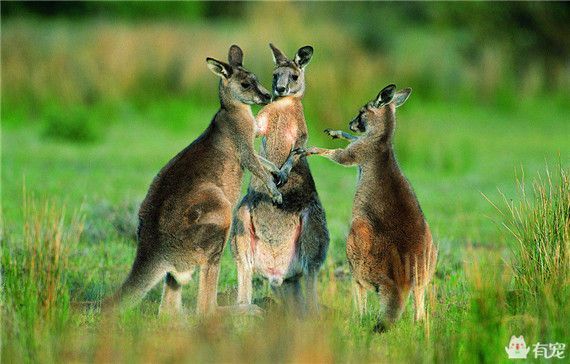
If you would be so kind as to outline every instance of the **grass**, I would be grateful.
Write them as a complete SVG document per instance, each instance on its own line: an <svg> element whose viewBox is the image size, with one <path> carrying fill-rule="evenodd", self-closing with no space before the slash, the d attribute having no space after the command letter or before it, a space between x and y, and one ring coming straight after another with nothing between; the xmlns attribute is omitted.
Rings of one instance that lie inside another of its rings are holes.
<svg viewBox="0 0 570 364"><path fill-rule="evenodd" d="M189 313L181 322L156 316L161 287L154 288L139 307L113 316L69 311L69 300L98 299L117 288L131 267L135 250L132 216L158 169L203 130L216 108L174 100L149 104L144 112L126 110L102 130L100 138L86 144L44 137L42 124L10 124L2 129L2 174L4 230L2 245L2 298L3 332L2 359L8 362L119 361L329 362L506 361L504 349L511 335L524 334L527 342L568 342L568 328L562 324L569 315L568 290L553 291L550 286L568 287L568 187L567 168L570 149L566 142L569 129L561 107L541 108L527 104L509 112L491 108L429 103L412 99L399 111L396 147L403 170L413 184L440 249L437 275L428 293L428 319L424 325L413 325L410 304L400 324L384 335L372 334L378 304L371 296L372 312L360 322L352 307L350 283L344 249L357 171L316 158L310 161L329 222L332 240L327 261L321 272L319 294L326 311L318 322L286 319L270 310L266 319L238 318L199 320ZM236 270L228 249L225 250L219 287L221 304L235 300ZM529 191L527 181L514 182L514 171L520 167L530 176L559 161L563 175L537 181L535 193L518 196L516 191ZM324 140L319 125L327 124L309 114L310 144L334 146L343 142ZM195 280L184 289L184 304L191 311L195 305L197 285ZM271 294L265 281L255 280L255 300ZM174 108L182 121L166 128L159 121L168 117ZM66 205L68 211L81 210L85 220L67 217L57 206ZM342 127L353 115L336 115L331 127ZM305 103L318 103L318 98L309 92ZM492 222L504 222L514 234ZM23 183L36 198L22 192ZM495 203L495 207L481 196L481 191ZM540 268L549 266L546 277Z"/></svg>

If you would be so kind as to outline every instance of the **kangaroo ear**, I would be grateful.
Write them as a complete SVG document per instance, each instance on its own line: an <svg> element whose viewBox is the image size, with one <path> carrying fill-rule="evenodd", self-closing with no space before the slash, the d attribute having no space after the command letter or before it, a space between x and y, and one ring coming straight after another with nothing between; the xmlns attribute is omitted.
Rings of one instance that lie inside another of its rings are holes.
<svg viewBox="0 0 570 364"><path fill-rule="evenodd" d="M234 44L230 47L228 57L228 61L231 66L242 66L243 60L243 52L240 47Z"/></svg>
<svg viewBox="0 0 570 364"><path fill-rule="evenodd" d="M312 57L313 53L313 47L309 46L305 46L301 48L300 48L295 56L294 62L302 68L303 68L308 64Z"/></svg>
<svg viewBox="0 0 570 364"><path fill-rule="evenodd" d="M393 102L394 102L396 107L398 107L404 104L405 102L409 97L412 91L412 89L408 87L399 91L394 95Z"/></svg>
<svg viewBox="0 0 570 364"><path fill-rule="evenodd" d="M283 53L271 43L269 45L272 51L273 55L273 59L275 64L279 65L287 62L288 60L284 53Z"/></svg>
<svg viewBox="0 0 570 364"><path fill-rule="evenodd" d="M212 58L208 57L206 60L209 69L215 74L221 77L228 78L232 75L232 70L231 66L223 62L216 60Z"/></svg>
<svg viewBox="0 0 570 364"><path fill-rule="evenodd" d="M375 107L379 107L387 104L391 102L394 97L396 87L394 84L390 84L382 89L377 96L374 102Z"/></svg>

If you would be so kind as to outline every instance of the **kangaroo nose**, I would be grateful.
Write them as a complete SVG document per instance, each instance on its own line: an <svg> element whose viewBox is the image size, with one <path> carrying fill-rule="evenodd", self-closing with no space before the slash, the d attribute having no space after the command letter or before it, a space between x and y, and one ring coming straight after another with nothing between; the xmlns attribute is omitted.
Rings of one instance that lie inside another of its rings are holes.
<svg viewBox="0 0 570 364"><path fill-rule="evenodd" d="M276 89L277 92L281 93L285 91L285 87L279 86L277 86Z"/></svg>

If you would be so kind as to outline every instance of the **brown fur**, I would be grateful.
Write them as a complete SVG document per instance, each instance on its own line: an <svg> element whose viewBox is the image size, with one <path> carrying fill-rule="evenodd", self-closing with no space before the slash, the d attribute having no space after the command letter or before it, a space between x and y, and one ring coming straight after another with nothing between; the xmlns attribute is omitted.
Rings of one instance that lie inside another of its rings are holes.
<svg viewBox="0 0 570 364"><path fill-rule="evenodd" d="M307 161L303 158L291 158L290 150L306 146L307 130L302 103L304 92L304 68L312 54L312 47L302 47L293 61L288 60L279 50L272 46L276 65L274 75L273 90L278 99L264 107L257 116L258 133L264 136L260 154L277 165L283 164L283 169L290 173L288 183L280 190L283 194L283 204L278 206L271 204L258 179L252 178L247 194L242 201L236 214L231 245L238 267L238 304L250 304L252 299L251 283L253 272L257 272L269 280L273 288L290 309L298 313L305 312L305 303L311 311L318 311L316 280L318 271L325 258L329 242L326 220ZM305 278L307 294L304 298L300 286L300 277Z"/></svg>
<svg viewBox="0 0 570 364"><path fill-rule="evenodd" d="M415 320L421 320L424 315L424 299L425 289L435 270L437 250L433 243L430 231L419 204L411 186L402 173L395 158L392 142L395 125L395 108L406 100L412 90L406 89L395 94L395 86L390 85L379 94L377 99L369 103L360 110L359 114L350 124L351 129L366 132L359 138L340 131L325 131L334 138L344 138L353 141L344 149L329 150L320 148L310 148L306 154L318 154L344 165L359 165L360 176L354 201L351 227L347 242L347 256L354 277L356 302L361 315L366 311L366 290L373 290L379 293L385 308L384 319L378 323L377 329L382 330L397 320L401 315L410 292L414 291L415 303Z"/></svg>
<svg viewBox="0 0 570 364"><path fill-rule="evenodd" d="M148 290L166 276L160 310L168 312L178 312L181 308L181 286L189 281L196 266L200 268L200 274L197 310L199 314L211 313L217 306L217 287L221 255L230 230L232 212L237 203L244 169L250 170L270 194L272 201L280 202L281 196L274 183L272 175L265 169L254 150L255 122L249 104L268 102L271 96L256 80L255 76L242 67L242 53L238 46L231 46L228 64L208 58L208 64L214 73L220 76L219 92L221 107L206 130L193 142L170 161L158 174L152 183L139 211L138 244L136 258L128 278L117 293L104 302L110 306L123 301L133 303L144 296ZM274 167L270 172L277 172Z"/></svg>

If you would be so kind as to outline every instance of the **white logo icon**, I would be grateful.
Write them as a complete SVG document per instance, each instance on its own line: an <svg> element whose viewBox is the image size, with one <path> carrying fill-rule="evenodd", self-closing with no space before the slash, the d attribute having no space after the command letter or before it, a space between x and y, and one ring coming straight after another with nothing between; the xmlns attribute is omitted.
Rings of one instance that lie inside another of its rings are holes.
<svg viewBox="0 0 570 364"><path fill-rule="evenodd" d="M522 335L517 338L513 335L510 340L508 347L505 347L505 351L507 352L509 359L526 359L528 354L530 350L530 347L527 347Z"/></svg>

